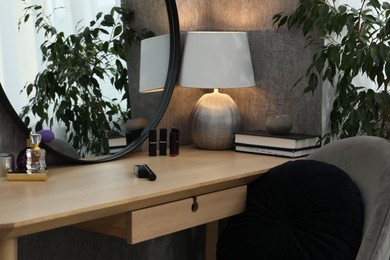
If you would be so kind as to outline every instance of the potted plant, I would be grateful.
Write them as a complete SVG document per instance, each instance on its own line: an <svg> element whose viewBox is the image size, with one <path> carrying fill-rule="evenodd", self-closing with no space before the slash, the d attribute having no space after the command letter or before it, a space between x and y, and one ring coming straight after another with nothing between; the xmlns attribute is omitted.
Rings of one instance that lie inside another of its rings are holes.
<svg viewBox="0 0 390 260"><path fill-rule="evenodd" d="M280 13L274 15L273 20L278 27L287 26L288 30L297 27L303 32L307 44L318 44L320 51L312 57L312 61L305 74L297 80L296 85L305 78L305 92L314 92L321 81L328 81L335 89L336 94L330 117L330 132L324 136L327 143L333 138L341 138L363 134L380 136L390 139L389 123L390 117L390 99L388 86L390 77L390 49L389 45L390 37L390 4L386 2L381 3L377 0L362 0L359 8L354 8L347 4L336 5L336 0L299 0L297 8L290 14ZM367 76L376 87L372 88L356 84L355 79L361 75Z"/></svg>
<svg viewBox="0 0 390 260"><path fill-rule="evenodd" d="M114 7L109 14L98 13L88 26L77 28L77 33L68 35L56 30L50 20L50 15L46 15L43 6L39 5L26 6L24 15L20 20L19 24L28 22L31 17L35 18L35 28L37 33L43 31L44 41L40 46L45 69L37 74L34 81L25 85L24 90L29 97L29 103L23 109L21 115L27 125L31 124L30 115L35 116L38 120L35 126L29 126L37 130L43 129L44 123L51 128L55 122L62 123L66 128L68 142L74 146L82 156L109 154L108 137L112 132L119 132L123 123L129 118L130 104L125 108L121 107L120 102L124 100L128 102L128 76L126 62L126 50L133 42L153 34L149 31L136 32L130 25L134 15L133 11L118 7ZM107 81L122 94L122 99L111 99L102 95L100 81Z"/></svg>

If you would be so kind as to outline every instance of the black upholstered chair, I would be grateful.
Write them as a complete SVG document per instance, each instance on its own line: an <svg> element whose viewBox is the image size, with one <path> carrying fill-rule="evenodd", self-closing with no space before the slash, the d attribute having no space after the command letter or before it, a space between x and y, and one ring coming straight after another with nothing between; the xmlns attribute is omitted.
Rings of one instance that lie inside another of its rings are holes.
<svg viewBox="0 0 390 260"><path fill-rule="evenodd" d="M246 209L244 213L231 218L218 240L217 255L218 260L239 259L268 259L272 260L281 259L329 259L388 260L390 255L389 211L390 207L390 143L386 140L375 137L360 136L336 141L323 147L303 160L292 161L272 169L249 185Z"/></svg>

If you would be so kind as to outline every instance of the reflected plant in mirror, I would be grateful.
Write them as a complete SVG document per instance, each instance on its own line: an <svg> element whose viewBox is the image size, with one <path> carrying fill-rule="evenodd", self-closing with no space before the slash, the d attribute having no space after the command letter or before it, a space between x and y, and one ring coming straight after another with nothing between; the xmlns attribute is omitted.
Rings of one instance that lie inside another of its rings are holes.
<svg viewBox="0 0 390 260"><path fill-rule="evenodd" d="M152 36L152 32L148 30L136 31L131 26L134 15L134 11L114 6L109 14L98 13L95 19L89 22L89 26L78 25L77 33L66 35L52 26L50 19L51 15L46 13L45 7L40 5L26 6L24 16L20 19L19 27L33 19L36 32L42 34L44 39L40 47L44 69L36 75L34 81L26 84L23 90L29 97L28 104L22 108L21 116L26 124L35 131L60 123L65 126L68 141L79 153L81 157L93 155L97 156L109 153L108 137L120 133L124 124L131 116L131 107L129 102L128 83L128 76L126 62L126 50L133 42ZM105 96L102 91L101 84L108 81L120 93L119 98L110 98ZM38 121L31 120L31 117L35 117Z"/></svg>

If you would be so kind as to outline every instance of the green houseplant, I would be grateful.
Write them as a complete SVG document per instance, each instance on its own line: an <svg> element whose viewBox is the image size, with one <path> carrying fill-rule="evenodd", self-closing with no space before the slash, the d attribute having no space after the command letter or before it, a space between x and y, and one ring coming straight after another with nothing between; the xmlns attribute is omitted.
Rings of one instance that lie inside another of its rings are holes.
<svg viewBox="0 0 390 260"><path fill-rule="evenodd" d="M133 11L118 7L114 7L109 14L98 13L88 26L77 28L77 33L68 35L56 30L50 20L50 15L46 15L43 5L34 5L25 7L25 13L18 24L27 22L33 16L36 33L43 32L44 41L40 46L45 69L37 74L34 81L25 85L24 90L29 97L29 103L23 109L21 115L27 125L31 124L29 115L35 116L38 121L32 128L39 130L46 124L51 128L55 122L65 124L68 142L74 146L82 156L108 154L108 137L111 133L120 131L122 125L130 116L130 104L128 104L128 76L126 62L126 50L133 42L153 34L148 31L137 32L130 27L134 15ZM100 81L108 81L122 95L122 99L112 99L103 95L101 89ZM127 103L127 108L122 108L120 104L124 99Z"/></svg>
<svg viewBox="0 0 390 260"><path fill-rule="evenodd" d="M336 94L330 117L330 132L324 137L327 142L334 138L342 138L362 134L375 135L390 138L389 124L390 116L390 99L388 86L390 78L390 49L389 45L390 37L390 4L386 2L381 3L377 0L362 0L359 8L354 8L346 4L336 5L335 0L299 0L297 8L291 14L279 13L273 16L273 20L278 27L287 26L288 29L299 28L304 34L307 44L318 44L320 51L313 56L311 64L307 69L306 74L297 80L296 84L304 80L306 86L304 92L313 92L321 81L329 81L335 89ZM355 78L360 75L367 76L375 85L374 89L356 84Z"/></svg>

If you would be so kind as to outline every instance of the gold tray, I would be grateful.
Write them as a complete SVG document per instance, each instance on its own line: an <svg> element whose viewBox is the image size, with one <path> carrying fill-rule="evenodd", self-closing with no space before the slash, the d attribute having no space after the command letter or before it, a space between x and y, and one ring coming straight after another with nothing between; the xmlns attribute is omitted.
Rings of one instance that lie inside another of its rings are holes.
<svg viewBox="0 0 390 260"><path fill-rule="evenodd" d="M6 175L8 181L46 181L48 178L48 172L44 172L46 173L36 173L32 174L22 173L7 173L7 177Z"/></svg>

